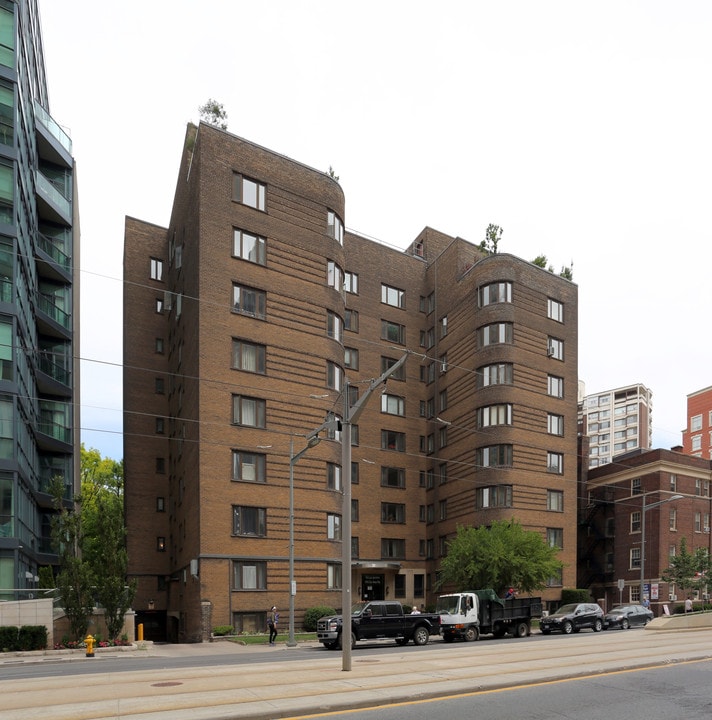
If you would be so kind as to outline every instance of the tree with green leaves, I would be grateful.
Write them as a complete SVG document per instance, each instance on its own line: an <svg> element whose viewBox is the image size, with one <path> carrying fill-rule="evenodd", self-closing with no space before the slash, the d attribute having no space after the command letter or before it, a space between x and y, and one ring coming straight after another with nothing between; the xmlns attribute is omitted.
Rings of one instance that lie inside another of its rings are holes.
<svg viewBox="0 0 712 720"><path fill-rule="evenodd" d="M704 591L708 585L712 563L708 549L704 547L698 547L691 554L687 548L687 539L683 536L680 542L679 552L674 556L670 558L670 565L662 574L662 580L668 583L674 583L679 589L685 593L689 591Z"/></svg>
<svg viewBox="0 0 712 720"><path fill-rule="evenodd" d="M485 238L479 245L480 249L489 254L497 254L498 245L501 239L503 233L503 229L499 225L489 224L486 230Z"/></svg>
<svg viewBox="0 0 712 720"><path fill-rule="evenodd" d="M501 595L507 587L515 587L521 592L528 593L545 587L547 580L559 574L563 566L558 557L559 549L548 545L539 532L525 530L515 519L509 521L496 521L488 526L458 526L456 537L448 543L447 552L440 569L440 586L450 585L460 590L469 590L491 588Z"/></svg>
<svg viewBox="0 0 712 720"><path fill-rule="evenodd" d="M223 130L227 130L227 114L222 103L210 98L205 104L199 107L200 117L201 121Z"/></svg>
<svg viewBox="0 0 712 720"><path fill-rule="evenodd" d="M83 533L82 555L88 563L95 579L96 599L104 609L107 628L111 639L116 639L121 631L125 614L130 607L136 592L136 582L127 583L128 557L125 544L126 531L125 527L123 490L124 486L123 462L102 457L96 449L86 449L82 444L81 451L81 510Z"/></svg>
<svg viewBox="0 0 712 720"><path fill-rule="evenodd" d="M93 574L88 562L81 556L81 547L83 539L81 517L80 513L76 505L67 503L64 499L64 485L61 478L54 478L49 485L56 513L53 517L51 527L52 541L59 558L59 571L55 578L59 599L68 619L71 632L75 640L84 640L94 608L93 583Z"/></svg>

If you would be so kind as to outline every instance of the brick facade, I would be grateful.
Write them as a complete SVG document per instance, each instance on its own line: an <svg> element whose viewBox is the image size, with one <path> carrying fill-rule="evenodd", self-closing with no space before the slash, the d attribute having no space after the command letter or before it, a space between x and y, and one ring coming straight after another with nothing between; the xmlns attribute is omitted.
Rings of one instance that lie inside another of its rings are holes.
<svg viewBox="0 0 712 720"><path fill-rule="evenodd" d="M329 471L341 464L341 444L325 436L294 463L290 459L305 447L305 435L322 424L329 413L343 414L343 377L360 397L385 368L408 352L405 368L371 396L353 431L352 584L356 597L389 597L416 604L434 602L439 559L458 526L516 517L526 528L563 538L563 577L543 594L552 601L575 582L576 535L577 286L507 253L489 256L470 243L426 227L404 253L346 231L340 243L338 227L346 215L342 187L327 175L210 126L188 127L170 226L162 229L127 217L125 235L125 368L124 385L126 502L131 575L140 579L136 608L175 641L200 641L205 635L201 603L209 603L212 624L263 630L266 610L275 603L285 620L289 597L289 475L294 472L296 626L308 607L339 604L340 539L328 539L329 518L340 518L343 493L328 484ZM512 383L483 386L484 367L511 362ZM482 509L482 488L509 486L511 503ZM233 343L243 352L264 348L264 368L249 363L233 368ZM500 302L480 303L480 287L506 282L511 296ZM235 252L235 231L249 245L253 236L264 238L265 255ZM505 446L512 448L509 460L494 467L479 467L476 459ZM482 408L510 407L507 424L482 423ZM233 478L235 454L265 476ZM485 325L510 333L505 342L482 344ZM562 493L563 509L554 511L547 505L551 492ZM549 375L561 380L562 397L549 394ZM265 531L234 524L255 521L262 511ZM151 258L161 261L162 277L151 279ZM552 337L562 344L559 359L547 352ZM546 309L554 299L564 316L553 320ZM253 399L264 409L264 420L253 422ZM343 273L359 284L342 291ZM550 433L551 415L557 418L559 431ZM552 452L563 461L552 473Z"/></svg>

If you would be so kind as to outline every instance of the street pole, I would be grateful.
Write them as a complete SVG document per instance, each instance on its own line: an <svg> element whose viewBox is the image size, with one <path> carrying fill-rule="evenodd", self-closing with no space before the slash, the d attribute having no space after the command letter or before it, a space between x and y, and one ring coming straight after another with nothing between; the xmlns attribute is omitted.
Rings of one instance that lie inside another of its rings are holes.
<svg viewBox="0 0 712 720"><path fill-rule="evenodd" d="M351 643L352 569L351 528L351 500L352 494L351 449L352 424L358 418L375 388L382 384L405 363L410 351L404 355L378 378L371 381L370 386L354 405L350 407L348 378L344 384L344 408L341 437L342 445L342 475L344 484L342 512L342 652L342 671L351 671L352 662Z"/></svg>
<svg viewBox="0 0 712 720"><path fill-rule="evenodd" d="M642 498L641 525L641 541L640 572L639 603L642 604L644 599L645 577L645 554L646 532L646 512L651 509L673 501L683 499L683 495L677 494L651 504L646 504L646 498L648 493L643 493Z"/></svg>

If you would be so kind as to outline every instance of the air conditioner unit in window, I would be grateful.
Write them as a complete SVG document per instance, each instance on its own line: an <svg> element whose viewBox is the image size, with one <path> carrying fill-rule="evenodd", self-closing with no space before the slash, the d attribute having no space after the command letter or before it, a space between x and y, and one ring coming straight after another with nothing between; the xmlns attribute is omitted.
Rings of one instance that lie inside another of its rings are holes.
<svg viewBox="0 0 712 720"><path fill-rule="evenodd" d="M677 596L675 595L671 595L670 597L670 601L675 602L677 601Z"/></svg>
<svg viewBox="0 0 712 720"><path fill-rule="evenodd" d="M549 346L547 349L547 356L551 357L555 355L555 350L553 346Z"/></svg>

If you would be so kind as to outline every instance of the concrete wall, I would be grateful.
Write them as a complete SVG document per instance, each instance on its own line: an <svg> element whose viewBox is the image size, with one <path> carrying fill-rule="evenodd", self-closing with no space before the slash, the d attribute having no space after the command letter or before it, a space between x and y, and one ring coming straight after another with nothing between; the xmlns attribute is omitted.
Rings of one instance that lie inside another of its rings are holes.
<svg viewBox="0 0 712 720"><path fill-rule="evenodd" d="M0 626L6 627L11 626L33 626L44 625L48 631L48 647L52 648L54 644L53 625L53 601L49 599L39 599L37 600L11 601L0 603Z"/></svg>

